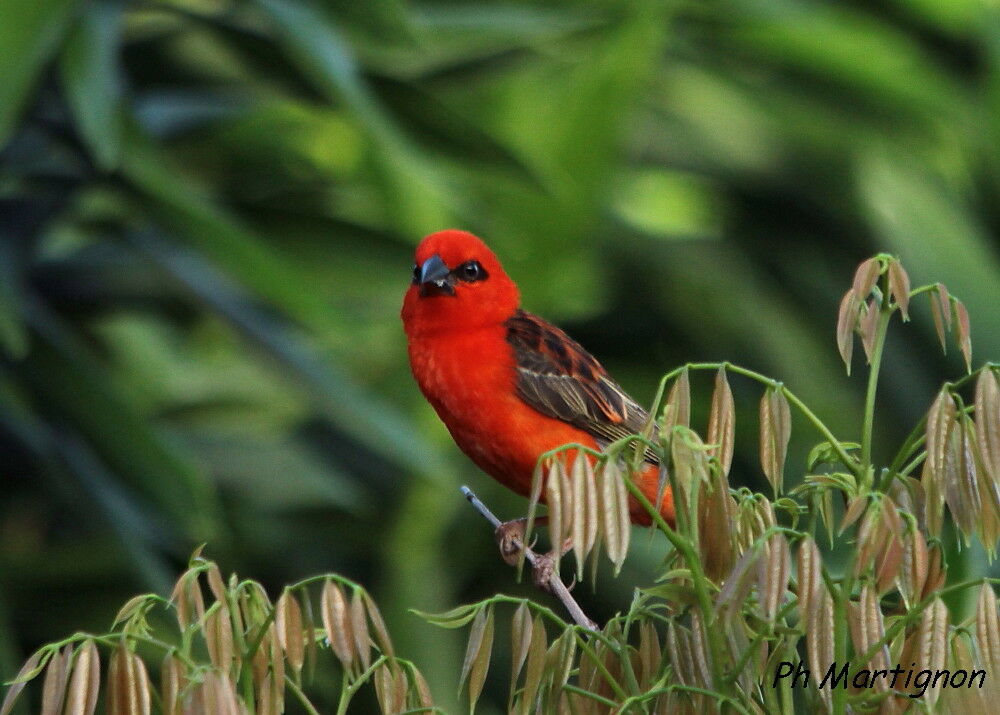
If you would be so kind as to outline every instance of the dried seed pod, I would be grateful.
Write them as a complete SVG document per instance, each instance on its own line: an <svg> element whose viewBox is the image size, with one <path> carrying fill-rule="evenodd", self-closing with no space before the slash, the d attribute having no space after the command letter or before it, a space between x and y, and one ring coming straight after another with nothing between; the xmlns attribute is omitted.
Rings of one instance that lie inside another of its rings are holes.
<svg viewBox="0 0 1000 715"><path fill-rule="evenodd" d="M425 678L422 674L416 667L412 667L410 673L417 696L417 702L420 708L430 709L434 707L434 701L428 684Z"/></svg>
<svg viewBox="0 0 1000 715"><path fill-rule="evenodd" d="M533 626L530 612L526 603L521 603L516 610L511 621L511 636L512 642L511 646L512 662L510 692L513 693L527 657L533 633Z"/></svg>
<svg viewBox="0 0 1000 715"><path fill-rule="evenodd" d="M180 715L184 710L181 697L181 693L187 683L186 674L186 669L183 663L172 651L165 658L161 667L161 689L162 711L164 715Z"/></svg>
<svg viewBox="0 0 1000 715"><path fill-rule="evenodd" d="M695 609L691 611L690 617L691 621L690 642L690 657L694 667L692 674L693 681L696 686L712 690L714 686L710 661L708 644L701 612Z"/></svg>
<svg viewBox="0 0 1000 715"><path fill-rule="evenodd" d="M690 427L691 402L690 391L689 372L686 366L674 381L665 404L662 433L667 440L671 439L674 426Z"/></svg>
<svg viewBox="0 0 1000 715"><path fill-rule="evenodd" d="M861 262L857 268L854 277L852 289L860 300L864 300L872 291L875 286L881 271L881 265L879 260L873 257Z"/></svg>
<svg viewBox="0 0 1000 715"><path fill-rule="evenodd" d="M904 552L903 542L900 538L890 535L885 541L882 553L876 556L875 571L876 584L879 594L885 594L896 582L902 563Z"/></svg>
<svg viewBox="0 0 1000 715"><path fill-rule="evenodd" d="M980 497L978 466L981 462L975 438L975 428L970 418L963 414L959 418L949 442L949 462L954 464L955 478L947 483L946 492L946 501L957 525L964 535L967 545L982 520L983 503Z"/></svg>
<svg viewBox="0 0 1000 715"><path fill-rule="evenodd" d="M363 599L359 592L355 591L352 597L350 611L351 630L356 654L360 657L362 668L367 669L371 664L371 641L369 633Z"/></svg>
<svg viewBox="0 0 1000 715"><path fill-rule="evenodd" d="M112 656L109 664L107 688L108 711L110 715L137 715L150 713L151 709L150 689L148 675L143 661L128 649L125 640L122 639Z"/></svg>
<svg viewBox="0 0 1000 715"><path fill-rule="evenodd" d="M672 619L668 622L666 640L668 656L677 680L683 685L688 686L694 685L694 673L696 666L693 660L690 649L690 636L688 630Z"/></svg>
<svg viewBox="0 0 1000 715"><path fill-rule="evenodd" d="M812 672L817 673L824 672L835 659L834 641L834 603L824 583L811 599L810 610L805 621L807 661ZM818 694L828 710L831 705L830 689L820 689Z"/></svg>
<svg viewBox="0 0 1000 715"><path fill-rule="evenodd" d="M278 635L276 626L273 622L269 627L266 642L270 670L268 677L271 681L267 700L261 696L262 701L269 702L271 708L276 714L284 711L285 662ZM265 646L264 642L261 647Z"/></svg>
<svg viewBox="0 0 1000 715"><path fill-rule="evenodd" d="M891 546L891 541L899 541L893 531L898 531L898 518L893 505L891 514L895 516L895 522L891 517L887 517L886 503L892 504L886 496L879 500L870 502L861 523L856 540L856 553L853 572L855 579L870 570L875 570L885 553Z"/></svg>
<svg viewBox="0 0 1000 715"><path fill-rule="evenodd" d="M194 569L188 569L177 581L171 595L171 601L176 604L177 619L181 630L183 631L194 622L201 622L205 614L205 608L204 599L198 579L199 572Z"/></svg>
<svg viewBox="0 0 1000 715"><path fill-rule="evenodd" d="M597 543L601 528L600 507L596 477L593 464L590 459L585 459L584 464L584 499L586 506L582 548L585 557L591 553Z"/></svg>
<svg viewBox="0 0 1000 715"><path fill-rule="evenodd" d="M564 524L563 518L565 512L563 504L564 499L572 499L572 494L565 495L562 490L562 486L565 479L565 471L561 463L557 460L548 474L545 485L545 500L548 510L548 529L551 545L554 550L559 550L565 539L568 524ZM560 559L556 557L555 562L555 568L558 573Z"/></svg>
<svg viewBox="0 0 1000 715"><path fill-rule="evenodd" d="M37 676L37 671L41 664L42 651L36 651L27 659L14 679L12 684L9 688L0 707L0 715L8 715L13 708L20 694L33 677Z"/></svg>
<svg viewBox="0 0 1000 715"><path fill-rule="evenodd" d="M988 490L994 508L1000 513L1000 383L995 372L991 369L987 368L982 370L977 380L975 394L976 438L983 469L982 479L990 486Z"/></svg>
<svg viewBox="0 0 1000 715"><path fill-rule="evenodd" d="M221 603L227 603L227 597L226 590L222 576L217 564L210 562L206 571L206 579L210 590L217 601Z"/></svg>
<svg viewBox="0 0 1000 715"><path fill-rule="evenodd" d="M928 547L928 567L927 576L921 594L921 599L927 598L932 593L940 589L944 583L946 576L946 570L944 566L941 549L938 544Z"/></svg>
<svg viewBox="0 0 1000 715"><path fill-rule="evenodd" d="M857 521L865 512L868 505L868 498L865 496L855 496L850 499L838 529L838 534L843 534L843 532Z"/></svg>
<svg viewBox="0 0 1000 715"><path fill-rule="evenodd" d="M956 425L957 410L954 401L946 388L942 388L929 409L927 416L926 439L926 450L927 454L922 473L922 480L925 496L925 516L928 532L935 537L940 534L948 471L954 472L957 468L953 459L949 464L949 443Z"/></svg>
<svg viewBox="0 0 1000 715"><path fill-rule="evenodd" d="M560 487L560 492L562 496L562 525L563 543L572 540L574 512L573 489L568 461L559 473L561 482ZM556 542L552 542L552 546L556 549ZM551 504L549 510L551 513ZM569 453L566 454L568 459Z"/></svg>
<svg viewBox="0 0 1000 715"><path fill-rule="evenodd" d="M971 333L969 317L967 310L964 304L961 300L956 299L954 302L954 308L956 320L956 338L966 366L967 372L971 373L972 348L971 347Z"/></svg>
<svg viewBox="0 0 1000 715"><path fill-rule="evenodd" d="M878 593L870 584L864 584L861 589L858 604L851 604L851 630L856 652L859 656L867 652L875 644L884 638L885 630ZM889 646L885 646L876 652L864 667L871 669L889 669ZM888 689L888 683L884 680L875 685L880 690Z"/></svg>
<svg viewBox="0 0 1000 715"><path fill-rule="evenodd" d="M568 680L573 666L576 653L576 634L572 629L567 629L553 641L546 654L546 671L551 674L550 687L553 691L560 689Z"/></svg>
<svg viewBox="0 0 1000 715"><path fill-rule="evenodd" d="M787 541L782 533L774 533L762 544L761 556L757 565L757 575L760 610L764 619L770 621L774 620L784 598L788 585L791 559Z"/></svg>
<svg viewBox="0 0 1000 715"><path fill-rule="evenodd" d="M233 635L228 608L223 606L210 609L205 618L204 633L206 644L212 664L227 674L233 664L234 654Z"/></svg>
<svg viewBox="0 0 1000 715"><path fill-rule="evenodd" d="M333 581L329 580L324 583L321 599L321 607L323 623L331 646L344 668L349 669L354 665L353 636L349 617L347 601L340 586Z"/></svg>
<svg viewBox="0 0 1000 715"><path fill-rule="evenodd" d="M273 695L274 683L274 673L268 673L264 680L259 684L256 699L257 711L257 715L279 715L279 711L276 706Z"/></svg>
<svg viewBox="0 0 1000 715"><path fill-rule="evenodd" d="M275 621L280 644L285 653L289 663L297 675L303 667L305 657L305 644L301 606L292 592L285 588L276 605Z"/></svg>
<svg viewBox="0 0 1000 715"><path fill-rule="evenodd" d="M202 697L202 707L204 712L216 715L242 715L239 700L236 694L234 684L227 678L216 672L210 672L206 674L200 690Z"/></svg>
<svg viewBox="0 0 1000 715"><path fill-rule="evenodd" d="M701 550L698 522L699 505L701 493L708 482L709 478L704 451L696 434L687 429L678 428L678 432L671 444L671 457L674 471L673 486L674 509L677 514L677 528L687 536L697 550Z"/></svg>
<svg viewBox="0 0 1000 715"><path fill-rule="evenodd" d="M470 712L474 709L482 688L491 657L494 628L493 608L488 606L479 610L474 619L471 627L460 679L460 683L465 683L468 677L468 688L470 703Z"/></svg>
<svg viewBox="0 0 1000 715"><path fill-rule="evenodd" d="M737 506L729 491L728 481L721 470L713 469L711 473L711 488L699 501L699 539L700 555L706 575L713 581L720 581L731 569L737 557L737 539L736 534Z"/></svg>
<svg viewBox="0 0 1000 715"><path fill-rule="evenodd" d="M942 284L939 283L929 294L932 316L936 331L944 353L947 349L946 333L951 329L951 313L950 300L947 288Z"/></svg>
<svg viewBox="0 0 1000 715"><path fill-rule="evenodd" d="M991 585L983 582L979 592L975 620L976 636L983 667L990 673L1000 673L1000 615L998 615L998 604L996 595Z"/></svg>
<svg viewBox="0 0 1000 715"><path fill-rule="evenodd" d="M603 535L608 556L615 568L615 575L619 572L627 554L631 531L628 507L628 495L624 480L626 478L614 460L609 459L603 463L603 468L598 470L600 488L601 512L603 519Z"/></svg>
<svg viewBox="0 0 1000 715"><path fill-rule="evenodd" d="M741 608L756 577L756 565L760 555L760 548L750 548L737 561L716 598L716 611L720 618L725 620L733 617Z"/></svg>
<svg viewBox="0 0 1000 715"><path fill-rule="evenodd" d="M407 676L402 669L387 664L380 667L375 671L374 676L376 695L381 711L386 715L392 715L403 712L406 708L406 694L409 688Z"/></svg>
<svg viewBox="0 0 1000 715"><path fill-rule="evenodd" d="M72 645L66 645L58 653L54 654L47 665L43 682L41 710L41 715L57 715L62 712L66 694L66 689L69 679L73 650Z"/></svg>
<svg viewBox="0 0 1000 715"><path fill-rule="evenodd" d="M928 573L928 551L925 539L919 529L914 527L907 532L903 540L903 556L900 571L897 578L897 586L908 608L913 606L921 598Z"/></svg>
<svg viewBox="0 0 1000 715"><path fill-rule="evenodd" d="M860 299L852 288L847 291L842 298L838 312L837 328L836 333L838 350L847 370L847 374L850 375L851 361L853 350L853 342L854 328L857 321Z"/></svg>
<svg viewBox="0 0 1000 715"><path fill-rule="evenodd" d="M537 614L533 622L531 643L529 647L524 684L522 690L520 712L524 714L534 711L534 706L544 672L545 660L547 648L547 638L543 621Z"/></svg>
<svg viewBox="0 0 1000 715"><path fill-rule="evenodd" d="M639 624L640 641L638 651L640 666L640 682L643 687L647 687L655 681L661 668L662 656L658 631L651 620L643 620Z"/></svg>
<svg viewBox="0 0 1000 715"><path fill-rule="evenodd" d="M98 650L93 641L88 640L81 645L77 652L67 693L66 706L66 715L90 715L95 711L100 687L100 663Z"/></svg>
<svg viewBox="0 0 1000 715"><path fill-rule="evenodd" d="M859 322L858 328L862 339L862 346L868 363L870 364L874 347L878 323L879 309L874 299L872 299L865 304L865 310Z"/></svg>
<svg viewBox="0 0 1000 715"><path fill-rule="evenodd" d="M813 538L807 534L801 541L798 552L797 564L798 596L800 618L804 621L810 612L814 601L823 586L822 577L822 560L817 546Z"/></svg>
<svg viewBox="0 0 1000 715"><path fill-rule="evenodd" d="M916 642L914 661L920 664L921 668L937 671L944 669L948 654L948 613L947 608L939 598L935 598L929 607L925 609L919 625L915 633ZM925 700L931 704L935 703L941 692L941 688L927 688L923 696Z"/></svg>
<svg viewBox="0 0 1000 715"><path fill-rule="evenodd" d="M782 492L783 471L791 429L790 408L781 388L769 387L761 399L760 408L760 457L762 469L774 488L776 495Z"/></svg>
<svg viewBox="0 0 1000 715"><path fill-rule="evenodd" d="M582 451L577 451L570 470L571 503L572 513L570 534L576 565L577 580L582 580L587 554L587 533L590 529L589 516L589 506L587 502L587 484L588 478L586 466L589 462L587 457Z"/></svg>
<svg viewBox="0 0 1000 715"><path fill-rule="evenodd" d="M368 593L363 591L363 597L366 609L372 628L375 633L375 640L381 652L391 661L395 658L393 645L390 638L385 622L377 606Z"/></svg>
<svg viewBox="0 0 1000 715"><path fill-rule="evenodd" d="M973 713L990 711L990 699L985 690L979 688L965 687L950 687L942 696L940 703L943 712L962 712ZM951 639L951 661L948 668L953 672L960 670L970 673L977 668L971 646L970 637L960 632L956 632Z"/></svg>
<svg viewBox="0 0 1000 715"><path fill-rule="evenodd" d="M711 404L707 434L707 441L710 446L709 453L717 459L723 475L727 476L731 468L734 451L735 409L734 399L727 378L725 368L720 367L716 374L715 383Z"/></svg>
<svg viewBox="0 0 1000 715"><path fill-rule="evenodd" d="M908 311L909 303L910 281L909 277L902 265L897 259L892 259L888 265L888 283L891 296L895 301L901 312L904 321L909 321L909 316Z"/></svg>

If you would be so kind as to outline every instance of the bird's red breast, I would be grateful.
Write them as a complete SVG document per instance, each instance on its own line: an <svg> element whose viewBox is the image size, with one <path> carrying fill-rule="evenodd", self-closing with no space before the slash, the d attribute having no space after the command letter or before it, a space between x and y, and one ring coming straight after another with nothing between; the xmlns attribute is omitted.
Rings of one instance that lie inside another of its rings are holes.
<svg viewBox="0 0 1000 715"><path fill-rule="evenodd" d="M417 246L412 282L405 295L402 313L412 371L420 388L461 448L478 466L506 486L525 496L530 492L533 471L540 454L568 443L579 443L598 450L616 438L638 432L646 421L647 413L618 386L595 359L560 329L519 309L519 292L491 250L478 237L464 231L448 230L429 235ZM659 469L652 454L649 462L635 480L651 502L657 499ZM649 515L634 501L631 510L633 522L649 524ZM662 496L661 513L672 523L673 507L669 492Z"/></svg>

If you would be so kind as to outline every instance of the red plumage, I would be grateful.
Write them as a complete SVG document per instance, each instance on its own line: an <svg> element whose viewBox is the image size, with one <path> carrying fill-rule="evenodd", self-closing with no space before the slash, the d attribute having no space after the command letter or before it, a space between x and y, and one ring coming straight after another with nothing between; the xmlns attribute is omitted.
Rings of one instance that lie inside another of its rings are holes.
<svg viewBox="0 0 1000 715"><path fill-rule="evenodd" d="M460 447L479 467L516 493L528 495L536 462L542 453L571 442L598 449L617 438L640 431L648 414L617 385L591 355L556 326L519 309L519 291L491 250L478 237L464 231L448 230L428 235L416 249L413 281L405 296L401 315L407 336L411 368L419 386ZM656 503L659 471L653 454L647 454L647 463L635 479L645 496ZM630 511L634 522L648 525L650 516L633 499ZM661 502L661 514L673 523L673 502L668 488Z"/></svg>

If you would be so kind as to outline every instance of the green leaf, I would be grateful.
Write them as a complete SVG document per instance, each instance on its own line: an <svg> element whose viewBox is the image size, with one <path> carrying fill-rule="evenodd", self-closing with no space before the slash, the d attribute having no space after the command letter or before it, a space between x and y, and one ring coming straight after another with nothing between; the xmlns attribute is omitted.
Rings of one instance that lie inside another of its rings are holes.
<svg viewBox="0 0 1000 715"><path fill-rule="evenodd" d="M0 149L5 146L13 133L15 125L35 83L58 46L77 6L77 0L4 0L0 25L0 75L3 79L0 83Z"/></svg>
<svg viewBox="0 0 1000 715"><path fill-rule="evenodd" d="M310 390L311 398L344 431L375 451L427 478L442 479L447 472L440 454L395 410L367 391L329 361L323 361L301 333L263 315L239 289L192 253L180 251L154 233L149 231L132 235L132 239L185 288L222 316L246 337L254 341L284 365L295 372ZM290 285L302 287L308 283L302 276L289 274ZM278 264L260 267L263 271L282 267ZM315 324L315 333L325 332L321 325Z"/></svg>
<svg viewBox="0 0 1000 715"><path fill-rule="evenodd" d="M332 327L328 307L322 299L320 291L314 288L278 253L213 200L207 191L198 186L196 181L175 168L161 150L149 141L137 127L128 127L125 133L122 172L144 198L146 208L166 226L198 248L227 270L258 296L278 306L290 317L318 332L322 332Z"/></svg>
<svg viewBox="0 0 1000 715"><path fill-rule="evenodd" d="M98 0L87 5L67 40L60 58L60 69L70 108L78 123L81 134L93 154L96 163L101 169L111 170L117 167L121 152L120 69L118 60L121 8L115 3Z"/></svg>
<svg viewBox="0 0 1000 715"><path fill-rule="evenodd" d="M28 348L27 336L21 313L21 291L23 287L14 268L14 252L10 244L0 241L0 350L13 359L20 359L26 355Z"/></svg>
<svg viewBox="0 0 1000 715"><path fill-rule="evenodd" d="M459 606L443 613L435 614L423 612L415 609L411 609L414 614L435 625L445 628L454 629L462 627L472 620L487 606L478 603Z"/></svg>
<svg viewBox="0 0 1000 715"><path fill-rule="evenodd" d="M167 441L115 386L114 381L95 357L57 318L40 307L36 307L29 313L29 323L39 337L31 358L22 365L23 375L43 398L48 409L72 421L106 460L130 485L156 504L182 526L190 538L210 539L217 529L214 494L205 474L180 446Z"/></svg>
<svg viewBox="0 0 1000 715"><path fill-rule="evenodd" d="M329 20L309 5L291 0L256 0L276 24L289 57L300 69L305 77L329 100L344 104L358 122L371 136L374 168L381 177L386 209L394 218L397 229L405 235L419 236L448 224L449 213L443 203L441 180L436 171L416 150L384 110L364 80L352 48Z"/></svg>

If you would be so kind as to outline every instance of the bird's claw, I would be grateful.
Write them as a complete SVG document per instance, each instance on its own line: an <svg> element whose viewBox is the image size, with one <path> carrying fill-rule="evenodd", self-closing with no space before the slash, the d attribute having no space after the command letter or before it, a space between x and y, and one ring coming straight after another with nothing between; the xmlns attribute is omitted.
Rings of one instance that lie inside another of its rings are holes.
<svg viewBox="0 0 1000 715"><path fill-rule="evenodd" d="M510 566L515 566L519 563L520 554L524 547L526 520L522 518L502 523L495 531L495 536L503 560Z"/></svg>
<svg viewBox="0 0 1000 715"><path fill-rule="evenodd" d="M556 559L554 551L543 554L539 554L536 559L533 571L533 577L536 587L552 592L551 581L555 573L556 563Z"/></svg>
<svg viewBox="0 0 1000 715"><path fill-rule="evenodd" d="M498 544L501 556L508 565L517 566L524 546L527 518L520 518L499 524L495 532L495 537ZM536 586L551 592L551 581L556 571L556 562L571 546L571 540L567 539L558 554L555 550L545 554L536 554L533 569L533 580ZM535 521L541 522L544 518Z"/></svg>

